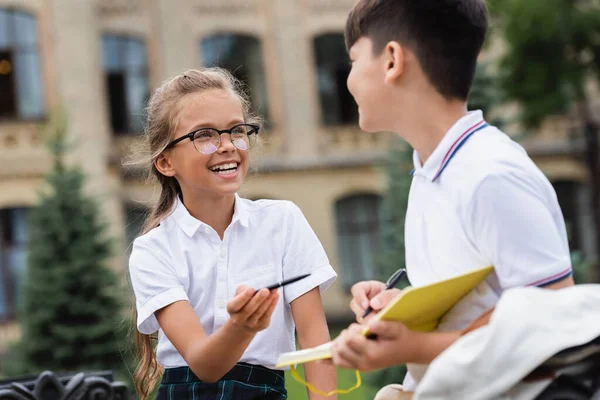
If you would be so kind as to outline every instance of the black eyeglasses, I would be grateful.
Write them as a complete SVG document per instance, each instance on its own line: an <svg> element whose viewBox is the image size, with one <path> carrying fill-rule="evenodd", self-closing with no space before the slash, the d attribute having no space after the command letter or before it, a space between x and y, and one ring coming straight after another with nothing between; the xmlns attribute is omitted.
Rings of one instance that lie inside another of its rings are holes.
<svg viewBox="0 0 600 400"><path fill-rule="evenodd" d="M221 141L221 135L225 133L229 134L232 143L238 150L247 150L254 146L259 129L259 125L249 124L239 124L229 129L221 130L213 128L201 128L178 138L170 142L166 147L167 150L180 142L189 138L193 143L197 151L203 154L212 154L219 148Z"/></svg>

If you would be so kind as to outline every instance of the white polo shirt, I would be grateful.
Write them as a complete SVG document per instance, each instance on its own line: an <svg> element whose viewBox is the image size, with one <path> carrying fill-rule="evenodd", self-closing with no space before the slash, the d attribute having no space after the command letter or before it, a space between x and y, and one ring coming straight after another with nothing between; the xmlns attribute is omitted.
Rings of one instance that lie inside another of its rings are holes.
<svg viewBox="0 0 600 400"><path fill-rule="evenodd" d="M567 277L572 273L565 224L554 189L548 180L528 156L523 148L498 129L484 122L481 111L473 111L457 121L423 165L417 153L413 155L414 169L407 210L405 229L406 265L410 284L417 287L452 277L472 269L493 265L496 269L479 287L459 302L442 320L438 330L444 331L464 329L485 311L495 305L504 289L519 286L543 286ZM410 364L405 386L414 391L413 377L418 382L426 370Z"/></svg>
<svg viewBox="0 0 600 400"><path fill-rule="evenodd" d="M237 287L241 284L259 288L305 273L311 273L310 277L284 287L268 328L258 333L245 351L240 361L268 367L274 366L280 353L295 350L294 324L290 305L295 299L316 287L323 291L332 284L336 276L321 244L298 207L291 202L266 200L250 201L236 196L233 219L221 240L216 232L209 226L191 216L181 201L177 201L173 212L161 222L160 226L135 239L129 265L132 285L135 293L138 316L137 327L141 333L150 334L158 330L157 356L159 363L168 368L188 365L164 334L155 317L154 312L176 301L188 300L198 316L207 335L211 335L225 324L229 316L226 309L227 302L233 298Z"/></svg>

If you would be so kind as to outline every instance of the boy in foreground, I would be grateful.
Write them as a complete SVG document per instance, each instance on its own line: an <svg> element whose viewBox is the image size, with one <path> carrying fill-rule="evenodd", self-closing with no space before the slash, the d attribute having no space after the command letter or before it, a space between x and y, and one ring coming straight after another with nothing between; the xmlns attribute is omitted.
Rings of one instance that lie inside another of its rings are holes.
<svg viewBox="0 0 600 400"><path fill-rule="evenodd" d="M462 331L481 315L495 305L504 290L518 286L538 286L555 289L573 285L570 257L564 220L552 185L520 146L498 129L487 124L480 111L468 112L466 107L479 53L484 42L488 24L484 0L359 0L349 15L345 31L352 67L348 80L348 87L359 107L359 125L366 132L394 131L414 148L414 170L405 223L406 266L411 285L420 286L458 275L473 269L493 265L495 271L470 294L461 300L444 318L435 332L425 333L413 332L400 323L359 320L369 304L377 312L400 292L396 290L384 291L385 284L373 281L357 283L352 289L353 299L350 306L362 325L353 324L335 340L332 347L333 361L338 366L366 371L407 363L409 371L402 386L383 388L376 399L400 399L402 391L413 392L426 370L427 364L460 337ZM367 340L362 334L364 324L369 324L370 330L378 336L378 340Z"/></svg>

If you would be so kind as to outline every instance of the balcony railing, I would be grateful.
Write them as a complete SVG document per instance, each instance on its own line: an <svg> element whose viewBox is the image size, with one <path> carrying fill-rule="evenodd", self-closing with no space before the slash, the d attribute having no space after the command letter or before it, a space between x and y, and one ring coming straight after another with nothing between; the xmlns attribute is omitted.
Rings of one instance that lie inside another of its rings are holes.
<svg viewBox="0 0 600 400"><path fill-rule="evenodd" d="M4 122L0 123L0 160L2 160L2 166L0 169L0 177L38 176L46 172L50 164L50 158L46 149L40 136L40 124L31 122L17 122Z"/></svg>

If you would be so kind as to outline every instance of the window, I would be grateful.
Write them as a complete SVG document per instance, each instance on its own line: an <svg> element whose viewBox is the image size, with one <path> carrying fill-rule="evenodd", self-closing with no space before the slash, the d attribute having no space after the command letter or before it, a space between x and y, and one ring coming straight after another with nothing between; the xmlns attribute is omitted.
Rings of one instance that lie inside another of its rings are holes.
<svg viewBox="0 0 600 400"><path fill-rule="evenodd" d="M254 111L263 117L268 124L269 120L265 76L263 64L261 45L260 41L254 37L245 35L229 34L218 34L203 39L201 42L201 51L203 62L206 67L221 67L230 71L234 76L245 84L249 90L250 98Z"/></svg>
<svg viewBox="0 0 600 400"><path fill-rule="evenodd" d="M350 288L355 283L362 280L374 279L378 277L378 270L375 257L379 249L379 220L381 200L380 195L364 194L343 198L335 203L338 250L340 263L343 274L343 283L346 288Z"/></svg>
<svg viewBox="0 0 600 400"><path fill-rule="evenodd" d="M124 36L112 35L103 35L103 51L104 69L106 76L107 97L112 129L117 134L142 132L144 124L144 108L150 93L148 78L147 58L145 42L141 40Z"/></svg>
<svg viewBox="0 0 600 400"><path fill-rule="evenodd" d="M0 117L26 119L35 119L43 117L44 111L38 37L38 26L35 17L28 13L0 7Z"/></svg>
<svg viewBox="0 0 600 400"><path fill-rule="evenodd" d="M0 209L0 321L13 319L17 308L18 298L25 271L27 259L27 243L28 239L27 212L27 208L11 208L7 209Z"/></svg>
<svg viewBox="0 0 600 400"><path fill-rule="evenodd" d="M346 82L350 71L350 61L346 49L343 34L325 34L315 38L313 43L314 57L316 64L316 68L321 109L321 117L323 125L334 125L355 124L358 119L358 108L352 96L348 90Z"/></svg>

